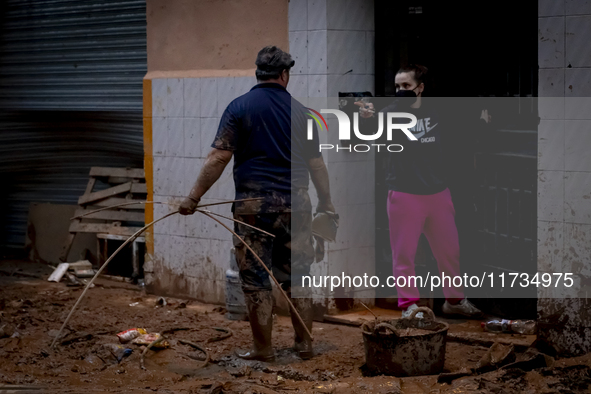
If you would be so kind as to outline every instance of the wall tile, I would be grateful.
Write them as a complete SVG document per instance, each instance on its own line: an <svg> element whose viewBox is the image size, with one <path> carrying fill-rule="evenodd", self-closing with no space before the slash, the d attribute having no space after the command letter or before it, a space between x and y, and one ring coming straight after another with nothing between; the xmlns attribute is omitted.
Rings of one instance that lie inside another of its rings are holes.
<svg viewBox="0 0 591 394"><path fill-rule="evenodd" d="M163 220L169 222L169 231L171 235L184 237L186 234L185 220L186 216L177 214ZM168 200L176 205L168 205L168 211L171 212L178 209L178 207L184 198L178 197L173 198Z"/></svg>
<svg viewBox="0 0 591 394"><path fill-rule="evenodd" d="M185 143L184 139L183 120L185 120L181 117L167 117L168 139L167 155L175 157L182 157L184 154L184 147Z"/></svg>
<svg viewBox="0 0 591 394"><path fill-rule="evenodd" d="M218 97L217 78L201 78L200 101L200 117L213 117L217 116L218 108L217 109L218 101Z"/></svg>
<svg viewBox="0 0 591 394"><path fill-rule="evenodd" d="M540 69L538 73L539 80L538 87L538 91L539 97L546 97L550 98L555 97L563 97L565 92L564 87L565 87L564 80L564 69Z"/></svg>
<svg viewBox="0 0 591 394"><path fill-rule="evenodd" d="M247 77L235 77L234 81L235 93L236 97L242 96L247 93L257 84L255 75Z"/></svg>
<svg viewBox="0 0 591 394"><path fill-rule="evenodd" d="M233 100L237 97L235 89L235 77L226 77L224 78L217 78L218 92L218 96L217 113L216 117L221 117L223 113L228 105Z"/></svg>
<svg viewBox="0 0 591 394"><path fill-rule="evenodd" d="M308 16L307 12L308 4L308 0L290 0L288 4L288 13L289 31L304 31L308 29ZM290 45L290 54L292 49Z"/></svg>
<svg viewBox="0 0 591 394"><path fill-rule="evenodd" d="M548 18L538 18L538 63L540 68L550 68L565 67L564 38L564 17L552 17Z"/></svg>
<svg viewBox="0 0 591 394"><path fill-rule="evenodd" d="M184 102L183 83L183 79L179 78L166 78L167 84L167 117L180 117L184 116Z"/></svg>
<svg viewBox="0 0 591 394"><path fill-rule="evenodd" d="M565 14L565 0L538 0L538 17L544 17L561 16Z"/></svg>
<svg viewBox="0 0 591 394"><path fill-rule="evenodd" d="M169 157L156 156L153 158L154 178L154 193L163 196L170 195L169 192L170 187L169 184L169 161L172 159Z"/></svg>
<svg viewBox="0 0 591 394"><path fill-rule="evenodd" d="M295 61L295 65L290 71L291 75L304 74L308 74L308 32L304 31L289 32L290 53Z"/></svg>
<svg viewBox="0 0 591 394"><path fill-rule="evenodd" d="M562 171L538 171L538 219L546 221L563 221L564 216L563 212L564 208L564 176Z"/></svg>
<svg viewBox="0 0 591 394"><path fill-rule="evenodd" d="M565 118L565 97L540 97L538 100L538 112L541 119L548 120L557 120Z"/></svg>
<svg viewBox="0 0 591 394"><path fill-rule="evenodd" d="M565 144L565 126L564 121L556 120L542 120L538 127L538 170L549 170L553 171L564 170L565 156L564 148Z"/></svg>
<svg viewBox="0 0 591 394"><path fill-rule="evenodd" d="M570 223L591 224L591 172L566 172L564 183L564 221Z"/></svg>
<svg viewBox="0 0 591 394"><path fill-rule="evenodd" d="M201 82L201 78L184 78L183 82L184 86L183 93L184 91L184 117L199 117L201 111L200 106Z"/></svg>
<svg viewBox="0 0 591 394"><path fill-rule="evenodd" d="M564 250L564 239L563 235L564 225L562 222L550 222L538 221L537 239L538 267L538 271L549 272L565 272L566 267L563 266Z"/></svg>
<svg viewBox="0 0 591 394"><path fill-rule="evenodd" d="M191 117L187 117L183 119L184 145L184 156L188 158L194 158L201 157L201 118Z"/></svg>
<svg viewBox="0 0 591 394"><path fill-rule="evenodd" d="M210 219L201 214L194 214L186 217L186 235L189 237L204 239L209 236L210 228Z"/></svg>
<svg viewBox="0 0 591 394"><path fill-rule="evenodd" d="M327 91L327 75L308 75L308 97L326 97Z"/></svg>
<svg viewBox="0 0 591 394"><path fill-rule="evenodd" d="M349 254L347 251L339 250L332 250L328 252L328 261L331 261L327 265L327 275L340 275L344 271L348 272L348 264Z"/></svg>
<svg viewBox="0 0 591 394"><path fill-rule="evenodd" d="M167 90L167 79L152 79L152 99L153 117L163 117L167 116L167 103L168 99Z"/></svg>
<svg viewBox="0 0 591 394"><path fill-rule="evenodd" d="M371 202L370 196L374 193L368 191L368 185L366 183L368 179L369 167L371 166L373 171L373 164L362 162L348 162L346 166L347 170L347 179L346 177L347 188L348 204L353 205L362 204ZM352 153L352 155L365 155L362 153Z"/></svg>
<svg viewBox="0 0 591 394"><path fill-rule="evenodd" d="M566 17L566 64L572 66L573 68L582 67L591 67L591 52L589 49L589 39L591 36L591 15L587 16Z"/></svg>
<svg viewBox="0 0 591 394"><path fill-rule="evenodd" d="M581 98L591 97L591 69L565 69L565 86L564 95L568 97L572 97Z"/></svg>
<svg viewBox="0 0 591 394"><path fill-rule="evenodd" d="M297 99L304 98L308 96L308 75L291 75L287 89L294 98Z"/></svg>
<svg viewBox="0 0 591 394"><path fill-rule="evenodd" d="M374 30L374 10L373 1L361 0L327 0L327 28L330 30Z"/></svg>
<svg viewBox="0 0 591 394"><path fill-rule="evenodd" d="M308 26L307 28L309 31L314 30L323 30L327 29L327 0L308 0Z"/></svg>
<svg viewBox="0 0 591 394"><path fill-rule="evenodd" d="M565 0L565 7L566 15L576 15L587 14L587 15L591 14L591 0ZM557 3L561 3L561 1L556 1Z"/></svg>
<svg viewBox="0 0 591 394"><path fill-rule="evenodd" d="M584 171L591 172L591 155L589 155L589 147L591 147L591 120L567 120L565 123L565 170L570 171Z"/></svg>
<svg viewBox="0 0 591 394"><path fill-rule="evenodd" d="M161 234L157 237L158 241L157 243L155 238L154 250L156 257L163 263L161 264L167 267L170 256L170 235L166 233L167 234Z"/></svg>
<svg viewBox="0 0 591 394"><path fill-rule="evenodd" d="M375 75L375 32L371 31L365 32L365 51L364 55L365 61L365 73Z"/></svg>
<svg viewBox="0 0 591 394"><path fill-rule="evenodd" d="M374 245L375 237L375 222L374 218L375 214L375 204L360 204L358 205L350 205L347 210L349 214L350 225L348 227L349 231L347 235L349 239L349 244L351 248L358 248L372 246ZM374 265L374 261L366 261L366 264Z"/></svg>
<svg viewBox="0 0 591 394"><path fill-rule="evenodd" d="M317 31L312 31L308 32L308 52L307 56L308 62L308 74L326 74L327 72L327 31L325 30L319 30Z"/></svg>
<svg viewBox="0 0 591 394"><path fill-rule="evenodd" d="M167 205L161 204L154 204L154 218L158 219L164 216L169 213L169 209ZM165 223L166 219L155 224L154 225L154 234L169 234L169 224ZM166 202L167 198L159 196L154 196L154 202ZM158 237L161 239L163 237ZM156 251L156 245L155 248Z"/></svg>
<svg viewBox="0 0 591 394"><path fill-rule="evenodd" d="M585 224L565 224L564 241L564 249L565 259L568 263L568 267L562 267L564 268L561 272L572 272L577 275L591 277L591 225Z"/></svg>
<svg viewBox="0 0 591 394"><path fill-rule="evenodd" d="M348 192L350 180L348 172L348 163L344 162L331 162L328 166L328 170L329 174L331 195L333 202L336 206L344 206L349 204L349 199Z"/></svg>
<svg viewBox="0 0 591 394"><path fill-rule="evenodd" d="M167 118L163 117L154 117L152 120L152 130L153 152L153 156L163 156L167 155L168 151L168 125Z"/></svg>
<svg viewBox="0 0 591 394"><path fill-rule="evenodd" d="M220 118L201 118L201 157L206 158L208 154L211 150L211 145L213 142L219 126Z"/></svg>
<svg viewBox="0 0 591 394"><path fill-rule="evenodd" d="M166 195L175 196L184 196L188 194L185 188L185 159L180 157L170 157L169 160L170 165L169 170L169 191Z"/></svg>
<svg viewBox="0 0 591 394"><path fill-rule="evenodd" d="M328 73L340 75L349 72L356 74L366 73L366 61L365 56L366 52L365 43L365 32L361 31L333 31L329 30L327 33L327 45Z"/></svg>

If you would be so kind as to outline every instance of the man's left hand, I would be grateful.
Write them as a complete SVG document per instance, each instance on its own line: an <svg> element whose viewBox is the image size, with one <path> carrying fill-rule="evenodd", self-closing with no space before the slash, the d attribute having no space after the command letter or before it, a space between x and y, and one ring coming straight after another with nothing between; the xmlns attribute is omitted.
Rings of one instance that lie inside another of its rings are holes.
<svg viewBox="0 0 591 394"><path fill-rule="evenodd" d="M319 202L318 206L317 207L317 212L335 212L335 208L331 201L327 201L329 202Z"/></svg>

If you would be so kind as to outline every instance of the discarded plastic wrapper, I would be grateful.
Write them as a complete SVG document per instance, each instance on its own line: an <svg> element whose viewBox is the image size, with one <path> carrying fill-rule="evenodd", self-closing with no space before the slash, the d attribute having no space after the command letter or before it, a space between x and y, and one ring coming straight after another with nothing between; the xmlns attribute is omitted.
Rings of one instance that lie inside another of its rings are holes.
<svg viewBox="0 0 591 394"><path fill-rule="evenodd" d="M157 333L151 333L149 334L144 334L139 336L132 341L133 344L141 345L145 345L145 346L149 345L153 342L161 337L161 334ZM171 345L165 340L164 340L154 345L153 344L153 348L167 348Z"/></svg>
<svg viewBox="0 0 591 394"><path fill-rule="evenodd" d="M124 346L113 344L105 344L104 347L109 350L110 353L115 357L118 362L121 362L123 358L129 356L133 351L133 349L124 347Z"/></svg>
<svg viewBox="0 0 591 394"><path fill-rule="evenodd" d="M148 334L146 330L142 328L135 328L127 330L126 330L117 334L121 343L126 343L140 336L141 335Z"/></svg>

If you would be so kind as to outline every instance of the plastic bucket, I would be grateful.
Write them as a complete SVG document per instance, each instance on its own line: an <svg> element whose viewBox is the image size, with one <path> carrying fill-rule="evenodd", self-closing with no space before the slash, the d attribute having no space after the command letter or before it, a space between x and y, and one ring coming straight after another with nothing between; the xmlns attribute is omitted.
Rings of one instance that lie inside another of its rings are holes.
<svg viewBox="0 0 591 394"><path fill-rule="evenodd" d="M441 372L445 361L446 339L449 326L445 323L436 321L432 311L428 308L416 308L409 317L385 322L366 322L362 327L365 351L366 367L369 372L376 375L382 374L400 377L437 374ZM416 329L425 330L415 335L399 335L407 328L411 334ZM416 319L415 314L423 311L425 319Z"/></svg>

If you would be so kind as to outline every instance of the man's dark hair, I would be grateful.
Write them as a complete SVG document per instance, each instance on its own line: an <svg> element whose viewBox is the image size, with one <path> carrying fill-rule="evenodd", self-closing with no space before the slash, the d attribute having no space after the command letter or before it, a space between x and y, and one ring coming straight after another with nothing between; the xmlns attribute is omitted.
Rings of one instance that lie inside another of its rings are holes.
<svg viewBox="0 0 591 394"><path fill-rule="evenodd" d="M295 63L290 54L283 51L279 48L275 46L268 46L259 51L255 62L257 69L255 73L257 80L265 81L267 80L279 78L283 70L287 69L289 70Z"/></svg>
<svg viewBox="0 0 591 394"><path fill-rule="evenodd" d="M419 64L410 64L402 66L398 71L397 74L410 72L414 72L414 78L419 85L426 82L427 78L428 69L424 66Z"/></svg>

